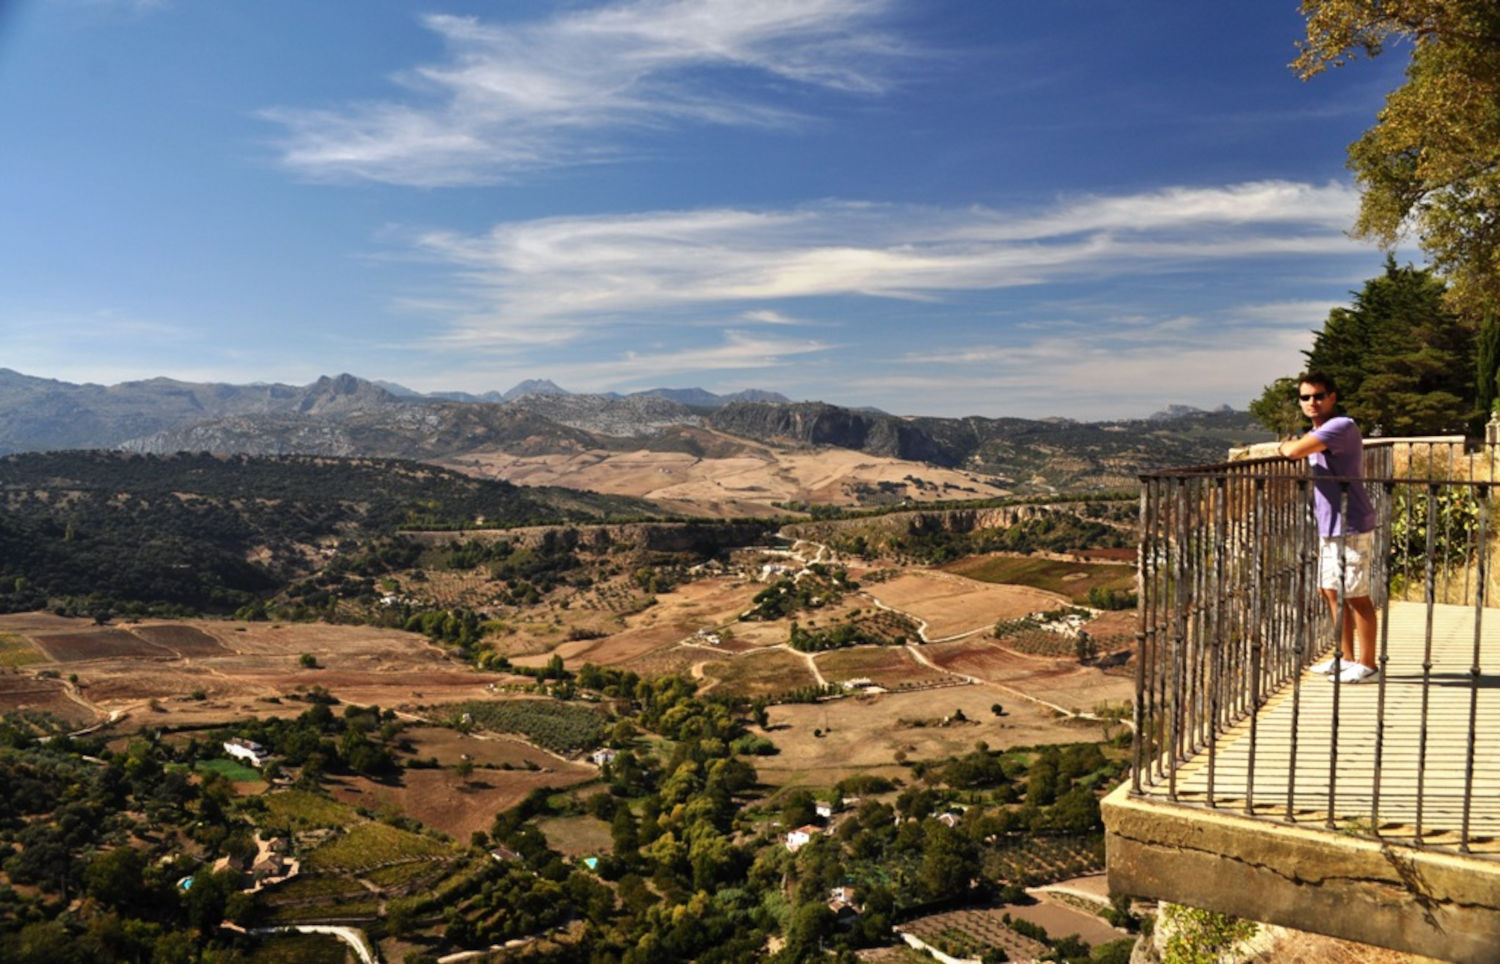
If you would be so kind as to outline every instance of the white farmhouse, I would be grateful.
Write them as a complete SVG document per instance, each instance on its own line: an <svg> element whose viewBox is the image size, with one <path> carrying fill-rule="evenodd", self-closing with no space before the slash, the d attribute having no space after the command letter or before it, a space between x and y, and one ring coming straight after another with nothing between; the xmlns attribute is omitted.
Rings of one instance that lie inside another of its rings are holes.
<svg viewBox="0 0 1500 964"><path fill-rule="evenodd" d="M270 756L263 746L253 741L236 737L224 742L223 747L225 751L232 758L243 761L256 768L262 767Z"/></svg>
<svg viewBox="0 0 1500 964"><path fill-rule="evenodd" d="M808 843L815 836L819 835L822 831L820 827L813 825L805 825L787 833L785 837L785 846L788 851L795 852Z"/></svg>

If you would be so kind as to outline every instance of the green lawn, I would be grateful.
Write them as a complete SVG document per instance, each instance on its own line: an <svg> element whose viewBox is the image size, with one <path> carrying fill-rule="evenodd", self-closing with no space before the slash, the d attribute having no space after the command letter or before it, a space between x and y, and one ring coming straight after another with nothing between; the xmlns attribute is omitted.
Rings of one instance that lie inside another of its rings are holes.
<svg viewBox="0 0 1500 964"><path fill-rule="evenodd" d="M200 771L213 771L219 773L234 782L264 782L259 771L232 760L224 759L212 759L214 760L199 761L195 768Z"/></svg>

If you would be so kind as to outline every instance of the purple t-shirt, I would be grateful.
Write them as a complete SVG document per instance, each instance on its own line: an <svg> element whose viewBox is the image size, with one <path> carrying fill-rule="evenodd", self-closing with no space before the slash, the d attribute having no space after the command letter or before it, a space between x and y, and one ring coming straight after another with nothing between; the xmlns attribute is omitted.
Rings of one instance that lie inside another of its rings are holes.
<svg viewBox="0 0 1500 964"><path fill-rule="evenodd" d="M1336 416L1310 432L1327 447L1325 451L1311 454L1308 458L1314 476L1363 478L1362 436L1354 420L1344 416ZM1329 480L1315 481L1314 511L1320 536L1329 537L1342 534L1344 528L1339 517L1343 488L1341 483ZM1374 512L1362 483L1350 483L1347 489L1348 533L1370 532L1375 526Z"/></svg>

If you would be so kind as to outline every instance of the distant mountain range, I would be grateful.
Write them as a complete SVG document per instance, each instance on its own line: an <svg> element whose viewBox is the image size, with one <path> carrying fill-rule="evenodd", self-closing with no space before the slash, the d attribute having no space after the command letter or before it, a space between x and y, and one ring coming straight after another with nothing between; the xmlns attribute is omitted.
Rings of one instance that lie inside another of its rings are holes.
<svg viewBox="0 0 1500 964"><path fill-rule="evenodd" d="M528 395L565 396L575 394L546 379L526 379L504 392L491 391L479 395L463 392L442 392L420 393L393 382L377 381L373 383L399 397L408 398L496 404L510 402ZM720 395L696 387L684 389L655 388L625 395L612 392L596 396L613 400L653 396L694 407L715 408L736 401L790 402L788 398L776 392L751 389L725 395Z"/></svg>
<svg viewBox="0 0 1500 964"><path fill-rule="evenodd" d="M1271 437L1241 412L1172 406L1148 419L1093 423L1054 419L904 417L816 402L790 402L774 392L748 391L722 396L699 389L657 389L625 395L572 394L547 380L528 380L503 393L416 393L399 385L367 381L348 374L321 378L307 386L203 384L158 378L109 386L71 384L0 369L0 453L99 447L149 453L196 452L454 459L482 451L530 455L591 451L684 451L704 457L736 454L755 446L796 447L830 446L1003 476L1021 488L1096 488L1129 483L1144 468L1222 460L1228 446Z"/></svg>

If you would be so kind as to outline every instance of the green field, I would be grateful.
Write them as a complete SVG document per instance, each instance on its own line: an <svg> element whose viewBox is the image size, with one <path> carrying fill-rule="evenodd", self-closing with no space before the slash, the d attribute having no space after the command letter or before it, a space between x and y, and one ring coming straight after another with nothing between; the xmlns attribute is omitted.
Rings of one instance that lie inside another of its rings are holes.
<svg viewBox="0 0 1500 964"><path fill-rule="evenodd" d="M343 964L348 958L347 947L334 936L323 934L282 934L259 938L246 959L253 964Z"/></svg>
<svg viewBox="0 0 1500 964"><path fill-rule="evenodd" d="M358 824L309 853L303 861L304 871L333 873L355 873L410 859L451 855L455 850L452 846L431 838L380 823L368 822Z"/></svg>
<svg viewBox="0 0 1500 964"><path fill-rule="evenodd" d="M1135 566L1112 563L1088 563L1029 557L991 555L971 557L943 566L943 570L984 582L1027 586L1066 595L1075 602L1085 603L1091 588L1098 587L1106 590L1135 591Z"/></svg>
<svg viewBox="0 0 1500 964"><path fill-rule="evenodd" d="M360 819L353 807L301 790L284 790L264 796L269 814L269 823L295 830L319 828L342 828Z"/></svg>
<svg viewBox="0 0 1500 964"><path fill-rule="evenodd" d="M18 667L32 663L46 661L47 657L24 638L14 633L0 632L0 667Z"/></svg>
<svg viewBox="0 0 1500 964"><path fill-rule="evenodd" d="M200 771L213 771L219 773L234 782L250 783L255 782L263 782L263 778L257 770L234 761L226 759L200 760L196 765L196 769Z"/></svg>

